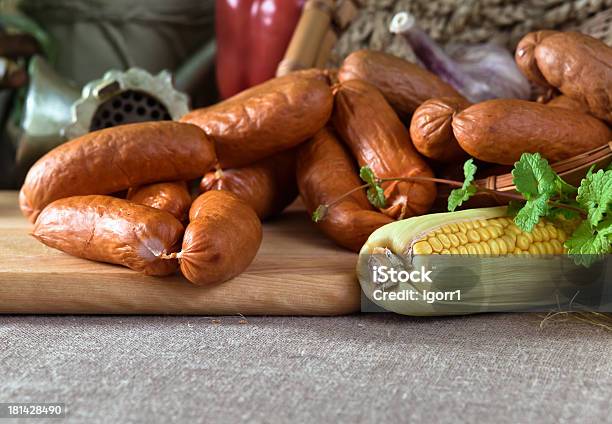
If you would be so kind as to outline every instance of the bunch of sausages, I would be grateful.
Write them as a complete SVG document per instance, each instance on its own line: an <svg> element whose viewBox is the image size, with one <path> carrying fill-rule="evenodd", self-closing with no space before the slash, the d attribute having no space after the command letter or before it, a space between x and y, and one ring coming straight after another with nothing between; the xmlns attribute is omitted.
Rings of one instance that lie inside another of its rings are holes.
<svg viewBox="0 0 612 424"><path fill-rule="evenodd" d="M611 141L612 106L612 50L601 42L581 34L543 31L526 35L517 48L516 60L522 70L533 82L555 90L560 95L547 104L511 99L493 100L471 105L453 88L425 69L387 54L371 51L358 51L349 56L338 71L304 70L265 82L216 105L188 113L178 122L154 122L126 125L100 130L70 141L49 152L31 168L19 195L22 212L35 224L33 236L47 245L86 259L123 265L148 275L165 276L180 270L192 284L216 284L232 278L246 269L258 251L262 239L261 221L278 214L300 194L310 214L320 205L330 203L361 185L357 166L369 166L378 177L433 177L432 164L463 161L468 156L496 164L512 164L524 152L538 152L551 161L563 160ZM337 244L357 252L373 230L392 221L428 213L436 197L436 185L420 179L410 181L385 181L382 186L388 204L379 210L369 203L364 191L356 191L335 204L319 227ZM194 201L185 182L200 178L200 194Z"/></svg>

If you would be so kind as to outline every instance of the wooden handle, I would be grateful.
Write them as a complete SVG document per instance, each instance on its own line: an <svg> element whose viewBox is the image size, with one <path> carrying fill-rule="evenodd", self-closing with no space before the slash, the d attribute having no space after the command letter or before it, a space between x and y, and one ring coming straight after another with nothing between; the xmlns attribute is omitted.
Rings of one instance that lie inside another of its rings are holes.
<svg viewBox="0 0 612 424"><path fill-rule="evenodd" d="M332 50L338 39L338 37L333 29L329 29L325 35L320 47L319 52L314 65L317 68L325 68L330 56Z"/></svg>
<svg viewBox="0 0 612 424"><path fill-rule="evenodd" d="M284 57L277 69L277 76L281 76L295 70L310 68L315 66L324 38L330 29L331 19L334 4L333 0L308 0L305 5L301 16Z"/></svg>

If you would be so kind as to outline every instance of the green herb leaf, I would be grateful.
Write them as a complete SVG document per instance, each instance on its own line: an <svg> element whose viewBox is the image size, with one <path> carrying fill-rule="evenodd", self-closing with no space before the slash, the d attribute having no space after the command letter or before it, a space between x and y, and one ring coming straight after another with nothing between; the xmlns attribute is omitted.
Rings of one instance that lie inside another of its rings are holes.
<svg viewBox="0 0 612 424"><path fill-rule="evenodd" d="M605 254L612 253L612 222L606 222L596 228L592 227L589 222L584 220L577 228L569 239L565 241L565 246L568 250L568 254L573 255L576 263L588 266L597 260L597 256Z"/></svg>
<svg viewBox="0 0 612 424"><path fill-rule="evenodd" d="M464 173L464 180L462 188L452 190L448 198L448 211L454 211L472 196L477 192L477 187L473 184L477 168L472 159L470 159L465 162L463 167Z"/></svg>
<svg viewBox="0 0 612 424"><path fill-rule="evenodd" d="M513 200L511 200L508 205L507 214L510 216L515 217L523 207L524 203L519 201Z"/></svg>
<svg viewBox="0 0 612 424"><path fill-rule="evenodd" d="M373 206L381 209L386 207L386 199L384 193L384 191L380 185L379 182L374 173L368 166L364 166L360 168L360 178L369 185L366 194L369 201Z"/></svg>
<svg viewBox="0 0 612 424"><path fill-rule="evenodd" d="M376 177L373 171L368 166L364 166L360 168L360 172L359 175L362 180L366 183L372 186L378 185L377 184L377 182Z"/></svg>
<svg viewBox="0 0 612 424"><path fill-rule="evenodd" d="M520 211L519 210L514 219L515 224L524 231L531 232L539 221L541 217L545 216L549 213L548 198L545 196L540 196L528 200Z"/></svg>
<svg viewBox="0 0 612 424"><path fill-rule="evenodd" d="M561 218L565 220L573 220L580 217L580 213L576 211L560 207L551 207L549 213L549 217L558 219Z"/></svg>
<svg viewBox="0 0 612 424"><path fill-rule="evenodd" d="M312 219L316 224L325 218L329 209L330 208L326 205L319 205L316 210L312 213Z"/></svg>
<svg viewBox="0 0 612 424"><path fill-rule="evenodd" d="M561 180L555 172L550 166L547 160L541 157L540 153L524 153L518 162L516 162L512 173L514 183L518 192L523 195L527 201L521 210L516 214L515 221L516 225L524 231L531 232L540 219L550 213L550 208L547 203L555 193L567 192L571 192L572 189L570 185Z"/></svg>
<svg viewBox="0 0 612 424"><path fill-rule="evenodd" d="M612 210L612 171L599 170L597 173L589 173L581 182L576 199L580 206L586 210L588 215L588 221L593 227L598 225L601 220Z"/></svg>
<svg viewBox="0 0 612 424"><path fill-rule="evenodd" d="M577 192L578 188L566 182L560 177L557 174L555 184L557 188L557 193L559 196L559 200L562 201L574 199Z"/></svg>
<svg viewBox="0 0 612 424"><path fill-rule="evenodd" d="M368 188L366 194L369 201L372 205L376 207L381 209L386 207L386 199L384 194L384 190L378 185Z"/></svg>
<svg viewBox="0 0 612 424"><path fill-rule="evenodd" d="M543 194L551 194L555 192L555 184L557 176L553 169L549 165L547 160L541 157L539 153L530 154L525 152L521 157L519 161L515 163L514 170L512 171L513 181L516 187L517 191L521 193L527 200L541 196Z"/></svg>

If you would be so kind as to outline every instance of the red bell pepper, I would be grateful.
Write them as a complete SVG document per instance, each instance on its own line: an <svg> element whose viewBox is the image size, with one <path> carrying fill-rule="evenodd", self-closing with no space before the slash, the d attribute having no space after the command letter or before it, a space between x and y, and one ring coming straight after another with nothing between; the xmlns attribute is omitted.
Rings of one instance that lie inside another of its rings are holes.
<svg viewBox="0 0 612 424"><path fill-rule="evenodd" d="M218 87L222 98L227 98L245 89L274 77L278 65L283 57L301 13L305 0L216 0L216 26L217 48L216 70Z"/></svg>

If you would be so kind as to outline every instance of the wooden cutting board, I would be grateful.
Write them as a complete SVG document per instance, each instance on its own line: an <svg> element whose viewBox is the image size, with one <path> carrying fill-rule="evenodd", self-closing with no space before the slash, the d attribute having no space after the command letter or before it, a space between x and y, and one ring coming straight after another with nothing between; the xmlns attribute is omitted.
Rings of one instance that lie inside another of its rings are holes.
<svg viewBox="0 0 612 424"><path fill-rule="evenodd" d="M263 241L257 257L248 269L238 277L226 283L212 287L196 287L179 275L161 278L145 276L124 267L99 263L73 257L45 246L30 236L31 226L19 211L16 192L0 191L0 313L140 314L249 315L336 315L359 311L360 291L354 272L357 255L340 249L321 235L300 206L294 206L277 219L264 225Z"/></svg>

